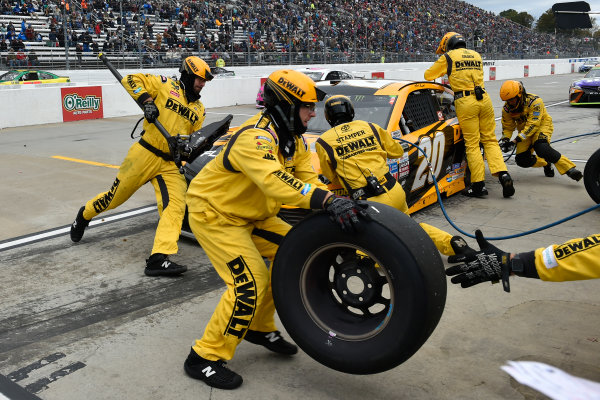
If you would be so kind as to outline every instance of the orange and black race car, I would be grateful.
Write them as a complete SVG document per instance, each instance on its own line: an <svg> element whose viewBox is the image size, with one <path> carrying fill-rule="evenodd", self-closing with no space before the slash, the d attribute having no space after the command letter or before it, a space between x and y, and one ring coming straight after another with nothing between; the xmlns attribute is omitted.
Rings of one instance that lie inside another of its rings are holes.
<svg viewBox="0 0 600 400"><path fill-rule="evenodd" d="M464 142L453 104L453 92L444 85L433 82L423 82L384 80L346 80L335 83L318 81L317 86L330 96L341 94L347 96L352 100L355 111L355 118L375 123L388 130L395 139L403 139L420 147L426 154L432 169L430 170L423 154L414 147L409 144L403 158L388 160L390 172L402 185L406 193L410 213L414 212L436 202L437 196L431 174L432 170L439 185L439 189L443 196L450 196L462 190L465 186L465 175L466 167ZM316 115L310 122L305 136L313 151L313 163L316 171L320 173L319 161L314 149L314 143L320 135L330 128L324 116L324 101L317 104ZM218 153L230 137L231 132L217 140L210 151L206 151L184 167L188 181L211 159ZM293 225L310 211L284 206L279 215ZM330 185L330 189L341 196L346 194L344 188Z"/></svg>

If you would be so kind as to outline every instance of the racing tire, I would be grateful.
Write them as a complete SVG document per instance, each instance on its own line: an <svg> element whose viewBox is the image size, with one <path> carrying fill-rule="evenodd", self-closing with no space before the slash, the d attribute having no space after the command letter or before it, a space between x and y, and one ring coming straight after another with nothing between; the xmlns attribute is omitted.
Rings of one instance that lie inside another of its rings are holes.
<svg viewBox="0 0 600 400"><path fill-rule="evenodd" d="M588 159L584 171L584 183L586 190L590 196L595 202L600 204L600 148Z"/></svg>
<svg viewBox="0 0 600 400"><path fill-rule="evenodd" d="M394 368L408 359L425 343L439 322L445 306L447 287L443 263L436 247L419 225L408 216L391 207L377 203L368 203L372 221L362 221L363 229L357 233L343 232L337 224L333 223L325 212L319 212L307 217L292 228L282 241L275 258L272 273L272 291L279 318L288 333L304 352L323 365L342 372L354 374L374 374Z"/></svg>

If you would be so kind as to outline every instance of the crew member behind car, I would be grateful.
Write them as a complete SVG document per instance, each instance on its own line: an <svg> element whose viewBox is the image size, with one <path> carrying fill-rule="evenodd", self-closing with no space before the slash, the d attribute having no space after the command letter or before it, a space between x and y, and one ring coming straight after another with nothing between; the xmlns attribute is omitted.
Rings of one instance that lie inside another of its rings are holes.
<svg viewBox="0 0 600 400"><path fill-rule="evenodd" d="M442 38L435 54L442 54L439 58L424 74L425 80L433 80L447 74L449 82L454 94L456 113L465 140L467 162L471 173L471 186L465 189L464 194L471 197L482 197L488 194L485 184L485 168L484 161L480 148L480 143L483 147L489 168L492 175L498 177L503 189L503 197L511 197L514 193L513 181L507 171L499 145L495 135L495 122L493 105L488 93L484 90L483 71L483 63L480 54L473 50L466 49L466 43L462 35L454 32L449 32Z"/></svg>
<svg viewBox="0 0 600 400"><path fill-rule="evenodd" d="M92 218L105 211L118 207L142 186L150 180L155 190L158 210L160 217L156 231L151 255L146 261L145 274L149 276L168 275L178 275L186 271L187 267L171 261L168 256L177 253L180 233L185 210L186 182L175 163L168 142L153 123L160 116L160 121L167 131L173 134L189 134L201 128L205 117L205 109L200 100L200 93L206 82L213 79L208 64L198 57L193 56L185 58L180 69L181 75L178 81L166 77L140 73L124 76L122 83L132 97L143 107L145 116L143 137L131 146L110 189L97 195L86 203L79 211L71 227L70 235L73 242L79 242Z"/></svg>
<svg viewBox="0 0 600 400"><path fill-rule="evenodd" d="M445 271L447 275L452 276L451 282L467 288L482 282L490 281L494 283L502 280L505 291L510 292L509 275L515 275L525 277L557 282L600 278L600 232L583 238L572 239L560 245L554 244L547 247L541 247L533 251L518 253L508 253L489 243L484 237L480 230L476 230L476 238L480 247L480 251L448 257L448 263L462 263L452 266Z"/></svg>
<svg viewBox="0 0 600 400"><path fill-rule="evenodd" d="M336 184L344 187L354 199L366 199L388 205L408 214L408 207L404 190L390 173L387 163L388 158L400 158L404 153L403 147L391 137L389 133L377 124L354 119L354 108L350 99L342 95L334 95L325 102L324 111L325 117L331 128L320 136L315 145L323 175ZM464 239L459 236L453 236L442 230L422 222L420 225L426 232L442 254L451 255L469 248Z"/></svg>
<svg viewBox="0 0 600 400"><path fill-rule="evenodd" d="M270 74L264 86L265 109L242 124L218 155L208 163L190 183L186 199L191 230L227 287L205 329L203 337L195 342L184 364L185 372L193 378L201 380L210 386L225 389L234 389L242 384L242 377L225 367L224 363L233 357L237 346L243 339L263 346L276 353L291 355L297 353L297 347L283 339L275 324L274 317L275 310L271 291L270 272L263 258L273 260L280 242L291 227L276 215L283 203L304 208L326 209L334 220L345 229L353 229L361 224L358 217L367 217L364 204L358 204L353 200L333 195L319 180L311 164L311 152L302 135L306 131L309 120L315 116L315 103L323 99L324 94L307 75L291 70L279 70Z"/></svg>
<svg viewBox="0 0 600 400"><path fill-rule="evenodd" d="M543 100L538 96L532 93L527 93L522 83L514 80L508 80L502 84L500 91L500 97L505 102L502 113L502 124L503 136L499 143L505 152L509 152L516 143L516 153L515 160L518 166L525 168L534 168L543 167L545 176L554 177L553 163L561 175L565 175L578 182L583 177L582 173L576 168L574 163L550 146L550 140L554 129L551 116L547 112ZM519 132L511 143L511 139L515 129Z"/></svg>

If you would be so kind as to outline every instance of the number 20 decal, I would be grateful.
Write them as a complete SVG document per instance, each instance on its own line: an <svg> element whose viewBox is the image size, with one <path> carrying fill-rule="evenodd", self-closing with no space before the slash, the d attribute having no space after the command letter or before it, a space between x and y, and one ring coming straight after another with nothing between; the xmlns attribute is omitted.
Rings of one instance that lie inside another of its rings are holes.
<svg viewBox="0 0 600 400"><path fill-rule="evenodd" d="M445 137L444 132L439 131L434 134L433 139L429 136L424 136L420 138L418 145L423 150L432 166L436 179L438 178L442 168L445 145ZM431 184L433 183L433 179L429 170L427 160L425 160L421 152L419 151L419 158L422 160L418 167L411 192L417 190L423 187L427 181Z"/></svg>

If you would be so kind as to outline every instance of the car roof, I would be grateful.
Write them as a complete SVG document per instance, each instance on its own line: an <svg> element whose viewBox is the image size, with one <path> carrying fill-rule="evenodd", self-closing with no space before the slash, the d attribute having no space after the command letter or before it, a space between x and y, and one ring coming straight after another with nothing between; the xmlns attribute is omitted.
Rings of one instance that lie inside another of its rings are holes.
<svg viewBox="0 0 600 400"><path fill-rule="evenodd" d="M425 82L405 80L367 79L353 79L351 80L343 80L338 83L332 83L329 81L322 81L316 82L317 87L326 92L334 92L338 94L350 93L355 94L399 95L400 90L412 84L417 88L431 88L441 86L437 83L433 82Z"/></svg>

